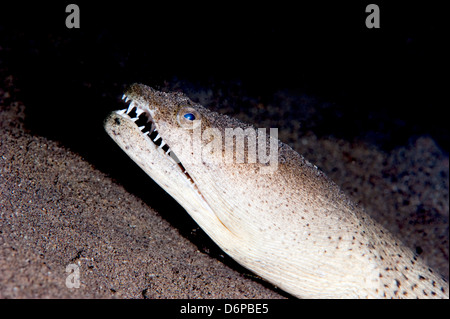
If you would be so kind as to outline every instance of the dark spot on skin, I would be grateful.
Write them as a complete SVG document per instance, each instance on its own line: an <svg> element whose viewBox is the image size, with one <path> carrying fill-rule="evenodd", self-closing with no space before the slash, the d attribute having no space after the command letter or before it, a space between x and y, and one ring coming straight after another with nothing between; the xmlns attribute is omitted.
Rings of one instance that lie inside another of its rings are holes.
<svg viewBox="0 0 450 319"><path fill-rule="evenodd" d="M445 291L444 287L441 287L441 290L444 294L445 292Z"/></svg>
<svg viewBox="0 0 450 319"><path fill-rule="evenodd" d="M436 283L433 279L432 283L433 287L436 287Z"/></svg>
<svg viewBox="0 0 450 319"><path fill-rule="evenodd" d="M430 273L434 273L433 272L431 268L428 268L428 270Z"/></svg>
<svg viewBox="0 0 450 319"><path fill-rule="evenodd" d="M423 294L426 296L428 296L428 295L425 290L423 290Z"/></svg>
<svg viewBox="0 0 450 319"><path fill-rule="evenodd" d="M119 124L120 126L121 122L119 118L115 118L115 122L118 126Z"/></svg>
<svg viewBox="0 0 450 319"><path fill-rule="evenodd" d="M423 249L419 246L417 247L416 248L416 253L420 255L423 251Z"/></svg>
<svg viewBox="0 0 450 319"><path fill-rule="evenodd" d="M402 292L404 296L407 296L408 295L407 291L404 291Z"/></svg>
<svg viewBox="0 0 450 319"><path fill-rule="evenodd" d="M420 275L418 276L419 280L425 280L426 278Z"/></svg>
<svg viewBox="0 0 450 319"><path fill-rule="evenodd" d="M417 284L415 284L411 286L411 288L413 291L416 287L417 289Z"/></svg>
<svg viewBox="0 0 450 319"><path fill-rule="evenodd" d="M437 294L433 291L431 291L431 294L434 296Z"/></svg>
<svg viewBox="0 0 450 319"><path fill-rule="evenodd" d="M396 285L399 289L401 285L401 282L399 280L395 279L395 280Z"/></svg>

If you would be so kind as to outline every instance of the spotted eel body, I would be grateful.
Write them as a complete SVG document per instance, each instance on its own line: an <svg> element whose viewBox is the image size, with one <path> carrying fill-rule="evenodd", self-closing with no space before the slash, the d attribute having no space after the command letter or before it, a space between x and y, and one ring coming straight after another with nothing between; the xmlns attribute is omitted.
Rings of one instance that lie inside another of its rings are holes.
<svg viewBox="0 0 450 319"><path fill-rule="evenodd" d="M238 262L274 285L299 298L448 298L448 283L410 250L366 214L363 209L353 204L337 185L290 147L276 139L276 169L267 173L268 163L249 161L250 151L256 149L255 144L263 139L262 145L272 145L273 137L259 137L252 142L248 141L243 151L246 162L224 161L223 157L226 152L224 140L227 128L253 129L252 127L227 116L212 112L180 93L163 93L141 84L133 84L123 96L129 108L111 113L105 122L105 129L116 142L140 167L174 198L178 201L210 237L228 254Z"/></svg>

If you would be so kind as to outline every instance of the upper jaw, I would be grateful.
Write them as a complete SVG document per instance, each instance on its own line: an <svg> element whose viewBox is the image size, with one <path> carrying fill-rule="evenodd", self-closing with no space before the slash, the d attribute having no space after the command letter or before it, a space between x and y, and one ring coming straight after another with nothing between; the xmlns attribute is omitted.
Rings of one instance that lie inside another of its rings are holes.
<svg viewBox="0 0 450 319"><path fill-rule="evenodd" d="M148 107L148 103L141 102L138 100L131 98L126 94L122 95L122 99L125 103L129 103L127 108L120 110L114 112L119 115L123 117L127 118L134 122L142 133L148 136L150 140L154 143L160 148L168 155L172 155L173 160L176 158L173 153L171 154L171 150L169 146L165 143L158 131L157 125L153 117L157 111Z"/></svg>
<svg viewBox="0 0 450 319"><path fill-rule="evenodd" d="M156 110L154 109L150 109L148 103L143 103L138 100L131 97L125 93L124 95L123 93L122 99L125 103L129 103L127 109L120 110L115 112L120 115L124 114L128 114L134 109L132 108L136 108L136 114L138 118L142 113L146 112L148 116L150 116L152 119L156 112Z"/></svg>

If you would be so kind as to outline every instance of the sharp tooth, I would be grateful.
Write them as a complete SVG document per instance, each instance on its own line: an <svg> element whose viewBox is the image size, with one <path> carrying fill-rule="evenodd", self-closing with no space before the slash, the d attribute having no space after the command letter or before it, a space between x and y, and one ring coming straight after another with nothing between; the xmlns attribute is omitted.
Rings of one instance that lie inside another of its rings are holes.
<svg viewBox="0 0 450 319"><path fill-rule="evenodd" d="M123 94L122 96L122 100L123 100L127 97L126 94Z"/></svg>
<svg viewBox="0 0 450 319"><path fill-rule="evenodd" d="M138 108L136 111L138 117L145 111Z"/></svg>
<svg viewBox="0 0 450 319"><path fill-rule="evenodd" d="M140 118L135 117L137 118L132 118L130 119L135 122Z"/></svg>
<svg viewBox="0 0 450 319"><path fill-rule="evenodd" d="M170 148L164 153L168 155L171 151Z"/></svg>
<svg viewBox="0 0 450 319"><path fill-rule="evenodd" d="M129 105L127 109L127 114L133 109L135 105L133 104L135 104L133 100Z"/></svg>
<svg viewBox="0 0 450 319"><path fill-rule="evenodd" d="M146 126L142 126L138 127L138 129L142 131L145 127Z"/></svg>
<svg viewBox="0 0 450 319"><path fill-rule="evenodd" d="M160 135L159 132L153 141L155 142L160 138L162 137Z"/></svg>
<svg viewBox="0 0 450 319"><path fill-rule="evenodd" d="M122 115L126 113L126 109L121 110L115 112L118 113L116 114Z"/></svg>
<svg viewBox="0 0 450 319"><path fill-rule="evenodd" d="M166 142L162 141L159 147L160 148L161 148L166 144L164 143Z"/></svg>
<svg viewBox="0 0 450 319"><path fill-rule="evenodd" d="M155 137L153 141L155 142L162 137L160 136L159 132L156 137Z"/></svg>
<svg viewBox="0 0 450 319"><path fill-rule="evenodd" d="M129 99L128 96L126 96L124 101L126 102L124 103L128 102Z"/></svg>

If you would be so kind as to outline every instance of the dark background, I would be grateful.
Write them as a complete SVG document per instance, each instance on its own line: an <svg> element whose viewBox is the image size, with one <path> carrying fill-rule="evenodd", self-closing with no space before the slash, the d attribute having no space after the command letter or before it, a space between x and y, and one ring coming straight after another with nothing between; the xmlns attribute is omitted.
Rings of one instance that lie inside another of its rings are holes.
<svg viewBox="0 0 450 319"><path fill-rule="evenodd" d="M14 101L22 101L26 108L25 126L32 134L45 136L78 153L94 166L115 179L129 191L145 201L202 250L219 257L223 252L214 246L180 207L135 165L104 132L102 123L108 112L124 107L119 100L126 86L137 81L158 88L169 82L195 83L199 88L222 87L226 93L230 86L239 86L243 101L253 97L268 105L280 89L317 98L317 115L311 116L298 110L289 113L300 117L302 134L311 129L318 136L331 135L348 140L360 140L386 151L405 145L417 136L429 134L448 155L449 137L444 92L448 91L448 74L445 70L449 54L445 49L448 36L443 31L442 7L432 2L415 3L408 1L365 1L263 2L246 3L229 1L190 2L122 1L72 1L1 1L0 9L0 85L13 85L12 96L0 98L5 106ZM381 12L381 29L365 28L366 6L370 3L379 4ZM79 5L81 12L81 29L66 29L66 6L73 2ZM237 112L248 113L249 103L243 103ZM321 102L330 106L320 108Z"/></svg>
<svg viewBox="0 0 450 319"><path fill-rule="evenodd" d="M314 5L304 2L224 2L88 1L43 1L6 3L0 4L0 56L8 74L13 74L18 96L25 103L27 110L27 125L34 133L58 140L86 157L98 146L97 138L102 130L100 123L110 110L119 108L118 99L126 85L139 82L158 87L166 80L181 79L208 87L212 83L240 82L246 93L267 100L279 89L289 89L306 94L335 105L314 130L317 135L328 134L348 139L360 138L386 149L405 144L413 136L429 134L448 153L448 132L444 104L444 61L446 37L441 36L439 13L444 9L430 1L425 3L372 1L314 1ZM378 4L381 11L381 29L365 28L365 8L370 3ZM79 5L81 13L81 29L66 29L66 5L73 2Z"/></svg>

